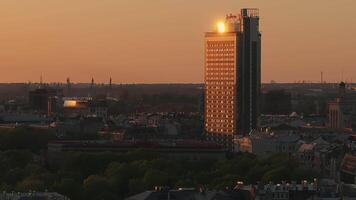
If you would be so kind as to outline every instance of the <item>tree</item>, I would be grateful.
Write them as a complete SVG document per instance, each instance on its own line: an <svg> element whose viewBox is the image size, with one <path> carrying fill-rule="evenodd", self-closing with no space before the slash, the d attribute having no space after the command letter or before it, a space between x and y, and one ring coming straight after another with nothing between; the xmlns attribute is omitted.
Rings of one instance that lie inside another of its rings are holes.
<svg viewBox="0 0 356 200"><path fill-rule="evenodd" d="M129 194L130 195L136 194L146 190L147 189L145 185L142 180L138 178L133 178L135 179L130 179L128 184Z"/></svg>
<svg viewBox="0 0 356 200"><path fill-rule="evenodd" d="M5 182L6 183L14 186L18 182L22 180L22 179L26 177L26 175L25 170L24 170L20 168L9 169L5 174L3 179Z"/></svg>
<svg viewBox="0 0 356 200"><path fill-rule="evenodd" d="M105 171L106 178L107 177L112 188L120 194L124 195L128 193L129 189L129 183L130 179L134 179L137 178L142 177L145 171L144 169L140 167L140 162L124 163L112 162Z"/></svg>
<svg viewBox="0 0 356 200"><path fill-rule="evenodd" d="M95 175L90 175L89 177L84 180L83 185L84 191L84 195L85 199L91 200L101 200L101 199L105 200L107 199L103 197L110 197L110 200L111 198L116 196L111 192L110 186L106 178L101 176Z"/></svg>
<svg viewBox="0 0 356 200"><path fill-rule="evenodd" d="M262 182L267 183L271 181L274 182L278 182L284 180L290 180L290 169L284 166L283 166L276 168L269 171L264 174L262 178Z"/></svg>
<svg viewBox="0 0 356 200"><path fill-rule="evenodd" d="M31 152L24 150L10 150L4 152L1 157L2 158L2 162L5 162L8 168L17 168L15 167L23 168L29 163L33 161L33 156Z"/></svg>
<svg viewBox="0 0 356 200"><path fill-rule="evenodd" d="M78 199L82 199L83 191L81 184L74 180L74 179L69 178L65 178L55 185L55 191L59 191L58 192L67 196L71 199L75 200Z"/></svg>
<svg viewBox="0 0 356 200"><path fill-rule="evenodd" d="M148 170L147 170L143 178L143 181L148 188L152 188L155 186L167 186L168 180L169 180L168 175L167 173L154 169L150 169Z"/></svg>
<svg viewBox="0 0 356 200"><path fill-rule="evenodd" d="M34 191L44 191L46 189L46 185L42 182L44 181L31 177L28 177L22 181L18 183L17 182L16 189L19 191L26 192L31 190Z"/></svg>
<svg viewBox="0 0 356 200"><path fill-rule="evenodd" d="M41 149L46 149L48 141L52 140L56 138L55 134L53 131L43 130L37 130L30 128L15 128L17 129L5 130L1 130L0 139L0 150L21 149L31 150L33 152L39 153Z"/></svg>

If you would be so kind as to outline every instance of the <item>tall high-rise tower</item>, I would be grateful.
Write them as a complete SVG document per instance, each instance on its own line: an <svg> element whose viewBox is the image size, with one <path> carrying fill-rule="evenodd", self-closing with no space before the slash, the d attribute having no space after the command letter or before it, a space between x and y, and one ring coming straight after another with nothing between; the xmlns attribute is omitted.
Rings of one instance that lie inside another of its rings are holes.
<svg viewBox="0 0 356 200"><path fill-rule="evenodd" d="M205 33L205 125L205 130L209 138L214 140L231 148L233 137L236 135L245 135L258 127L261 79L261 35L259 31L259 16L258 9L242 9L240 15L236 16L230 14L226 16L225 22L219 23L216 31Z"/></svg>

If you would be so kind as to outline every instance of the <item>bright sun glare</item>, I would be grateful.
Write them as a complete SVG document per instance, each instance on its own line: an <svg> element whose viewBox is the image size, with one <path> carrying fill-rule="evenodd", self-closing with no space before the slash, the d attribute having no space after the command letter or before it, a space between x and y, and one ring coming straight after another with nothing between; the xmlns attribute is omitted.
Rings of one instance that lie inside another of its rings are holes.
<svg viewBox="0 0 356 200"><path fill-rule="evenodd" d="M219 22L217 25L218 32L221 33L225 32L225 23L223 22Z"/></svg>

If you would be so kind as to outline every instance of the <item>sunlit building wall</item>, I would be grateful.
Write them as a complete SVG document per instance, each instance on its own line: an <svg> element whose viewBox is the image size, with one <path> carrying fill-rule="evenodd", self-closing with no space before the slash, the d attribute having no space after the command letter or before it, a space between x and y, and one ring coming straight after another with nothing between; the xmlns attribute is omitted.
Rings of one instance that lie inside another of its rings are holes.
<svg viewBox="0 0 356 200"><path fill-rule="evenodd" d="M205 33L205 100L204 117L205 121L204 126L208 138L226 146L232 148L232 142L235 135L243 135L247 134L258 127L259 109L259 101L261 80L260 76L261 54L260 32L258 26L259 17L257 9L242 9L240 16L227 15L225 22L218 22L216 31Z"/></svg>

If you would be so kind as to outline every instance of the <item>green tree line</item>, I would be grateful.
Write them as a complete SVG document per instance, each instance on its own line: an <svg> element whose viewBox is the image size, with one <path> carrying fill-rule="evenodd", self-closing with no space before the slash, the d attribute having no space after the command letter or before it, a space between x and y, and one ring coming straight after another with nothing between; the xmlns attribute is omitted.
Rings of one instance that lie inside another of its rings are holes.
<svg viewBox="0 0 356 200"><path fill-rule="evenodd" d="M53 137L45 134L37 135L33 133L36 139L30 142L23 141L27 132L23 131L12 135L8 132L0 133L1 150L0 155L0 191L21 191L26 192L30 190L41 191L55 191L67 196L74 200L85 199L91 200L104 199L121 199L137 193L152 189L156 186L167 186L172 188L183 187L196 187L202 185L211 189L223 189L227 187L233 187L237 181L242 181L248 184L254 184L260 181L265 183L274 182L317 178L317 173L312 170L307 170L299 167L295 161L286 154L276 154L266 158L258 158L249 154L240 154L224 160L199 160L195 161L183 160L172 160L161 157L157 152L138 150L122 154L109 152L95 153L67 152L64 156L64 160L58 166L48 167L42 155L46 148L44 144ZM23 142L17 143L15 139L10 137L14 137Z"/></svg>

